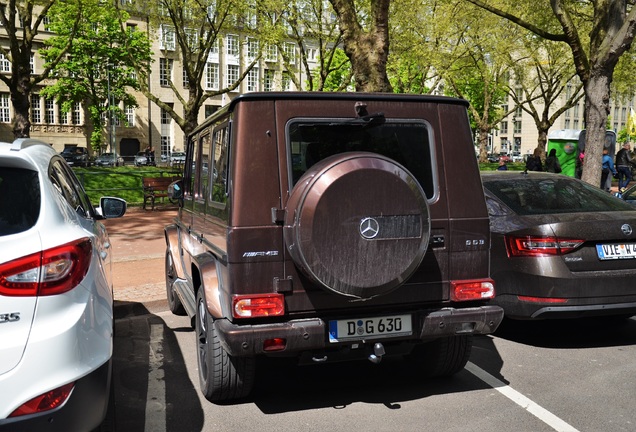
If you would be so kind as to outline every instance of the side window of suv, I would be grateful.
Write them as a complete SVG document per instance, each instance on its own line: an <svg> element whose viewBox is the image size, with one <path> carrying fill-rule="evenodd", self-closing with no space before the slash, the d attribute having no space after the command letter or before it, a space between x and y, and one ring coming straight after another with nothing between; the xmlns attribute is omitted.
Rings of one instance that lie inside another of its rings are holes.
<svg viewBox="0 0 636 432"><path fill-rule="evenodd" d="M212 187L210 191L210 200L215 208L224 208L227 201L228 183L227 185L228 171L229 141L229 123L226 122L214 129L213 135L212 158L213 164Z"/></svg>

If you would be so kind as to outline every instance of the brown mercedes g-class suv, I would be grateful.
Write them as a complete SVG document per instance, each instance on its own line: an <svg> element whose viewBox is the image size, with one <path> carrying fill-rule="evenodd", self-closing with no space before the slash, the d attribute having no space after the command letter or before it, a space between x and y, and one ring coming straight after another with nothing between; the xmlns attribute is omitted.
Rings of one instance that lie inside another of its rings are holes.
<svg viewBox="0 0 636 432"><path fill-rule="evenodd" d="M169 306L174 313L189 315L196 330L200 384L206 398L215 401L245 397L253 387L258 356L293 356L302 364L365 359L378 363L385 356L401 356L424 376L451 375L463 369L470 355L473 335L494 332L504 316L500 308L487 303L494 295L494 283L489 277L489 221L464 100L440 97L386 94L338 93L252 93L238 96L188 136L184 179L171 185L169 194L181 203L175 222L166 227L166 284Z"/></svg>

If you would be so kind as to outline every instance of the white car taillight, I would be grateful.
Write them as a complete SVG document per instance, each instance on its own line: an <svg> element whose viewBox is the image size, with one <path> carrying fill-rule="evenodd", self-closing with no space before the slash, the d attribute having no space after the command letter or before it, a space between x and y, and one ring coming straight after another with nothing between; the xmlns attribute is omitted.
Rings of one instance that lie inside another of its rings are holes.
<svg viewBox="0 0 636 432"><path fill-rule="evenodd" d="M59 294L70 290L77 286L85 276L90 265L92 250L92 244L89 238L83 238L73 242L13 260L6 263L0 264L0 294L8 296L42 296Z"/></svg>

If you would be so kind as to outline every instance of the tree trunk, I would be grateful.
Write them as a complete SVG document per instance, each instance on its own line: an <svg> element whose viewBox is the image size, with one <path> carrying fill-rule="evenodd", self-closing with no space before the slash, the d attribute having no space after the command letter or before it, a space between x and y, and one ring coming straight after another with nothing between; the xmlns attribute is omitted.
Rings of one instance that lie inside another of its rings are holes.
<svg viewBox="0 0 636 432"><path fill-rule="evenodd" d="M586 128L585 161L582 180L594 186L599 187L601 177L602 165L602 152L604 147L606 132L606 123L609 113L609 103L610 97L609 92L612 74L605 71L604 72L596 71L585 84L586 100L585 104L586 112Z"/></svg>
<svg viewBox="0 0 636 432"><path fill-rule="evenodd" d="M30 129L31 125L29 116L30 108L30 96L31 92L30 79L30 74L19 74L15 80L15 91L11 91L11 99L14 115L12 123L14 139L30 137Z"/></svg>
<svg viewBox="0 0 636 432"><path fill-rule="evenodd" d="M392 92L392 88L388 78L386 69L388 60L389 48L389 33L388 20L390 0L371 0L370 14L368 31L364 29L358 20L358 15L352 0L330 0L338 17L340 27L343 33L344 51L349 58L356 83L356 91L373 92Z"/></svg>
<svg viewBox="0 0 636 432"><path fill-rule="evenodd" d="M488 140L489 130L479 129L478 133L479 147L479 162L486 162L488 154Z"/></svg>

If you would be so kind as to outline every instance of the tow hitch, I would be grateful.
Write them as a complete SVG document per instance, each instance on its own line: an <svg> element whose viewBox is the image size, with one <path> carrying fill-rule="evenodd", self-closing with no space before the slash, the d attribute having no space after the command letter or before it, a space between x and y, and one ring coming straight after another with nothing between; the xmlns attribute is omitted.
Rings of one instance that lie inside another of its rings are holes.
<svg viewBox="0 0 636 432"><path fill-rule="evenodd" d="M378 365L381 361L386 352L382 343L375 343L373 349L373 353L369 355L368 359L373 363Z"/></svg>

